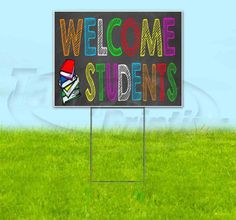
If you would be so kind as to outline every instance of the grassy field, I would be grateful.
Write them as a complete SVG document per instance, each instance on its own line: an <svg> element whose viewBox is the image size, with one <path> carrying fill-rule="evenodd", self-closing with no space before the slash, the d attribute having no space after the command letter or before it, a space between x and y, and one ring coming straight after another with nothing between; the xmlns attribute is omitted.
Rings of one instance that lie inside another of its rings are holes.
<svg viewBox="0 0 236 220"><path fill-rule="evenodd" d="M90 183L89 132L76 130L72 131L7 130L1 128L0 133L0 219L30 219L102 219L167 219L171 220L180 219L192 220L197 219L226 219L231 220L236 219L236 132L230 131L154 131L146 133L146 173L145 182L127 183ZM119 134L114 131L104 132L96 131L93 137L93 180L142 180L143 163L142 152L142 134L130 131Z"/></svg>

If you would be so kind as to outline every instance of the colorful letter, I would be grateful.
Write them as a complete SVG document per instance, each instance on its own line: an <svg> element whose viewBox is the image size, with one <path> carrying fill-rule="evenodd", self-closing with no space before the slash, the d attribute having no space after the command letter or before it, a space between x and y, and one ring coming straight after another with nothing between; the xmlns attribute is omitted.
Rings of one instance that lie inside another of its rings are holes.
<svg viewBox="0 0 236 220"><path fill-rule="evenodd" d="M164 63L161 63L157 64L157 71L159 72L160 76L160 100L161 102L164 101L165 97L165 91L164 80L164 76L166 73L166 66L168 66Z"/></svg>
<svg viewBox="0 0 236 220"><path fill-rule="evenodd" d="M128 100L129 96L130 96L131 88L131 75L129 70L127 66L128 65L123 64L119 64L118 67L118 101L124 101ZM127 88L125 92L123 92L123 76L122 78L123 74L126 78L127 82Z"/></svg>
<svg viewBox="0 0 236 220"><path fill-rule="evenodd" d="M156 87L157 89L156 74L156 64L152 64L152 81L150 78L147 64L143 64L143 101L147 101L147 89L148 87L151 97L152 101L156 101L157 99L157 94Z"/></svg>
<svg viewBox="0 0 236 220"><path fill-rule="evenodd" d="M90 71L93 75L95 71L95 68L93 64L92 63L88 63L86 67L85 74L86 74L86 78L88 82L91 89L91 91L87 88L85 92L85 94L87 98L88 101L91 102L93 101L96 95L96 90L92 76L90 75Z"/></svg>
<svg viewBox="0 0 236 220"><path fill-rule="evenodd" d="M78 19L76 31L75 30L74 23L73 19L70 19L69 22L68 32L66 34L66 24L65 19L60 19L60 25L61 35L62 47L64 56L69 56L71 43L72 41L72 45L74 56L79 56L80 52L81 37L82 33L83 19Z"/></svg>
<svg viewBox="0 0 236 220"><path fill-rule="evenodd" d="M117 99L118 82L118 66L115 62L113 66L113 71L114 73L112 78L113 82L113 89L112 87L111 76L110 69L110 65L108 62L106 65L106 95L108 100L112 101L116 101Z"/></svg>
<svg viewBox="0 0 236 220"><path fill-rule="evenodd" d="M170 17L168 18L163 18L163 30L164 46L163 44L164 50L164 55L167 56L175 56L175 47L169 47L168 42L168 41L172 39L172 40L175 39L175 32L173 31L168 30L169 27L174 26L175 26L175 18Z"/></svg>
<svg viewBox="0 0 236 220"><path fill-rule="evenodd" d="M175 64L174 63L170 63L167 68L167 72L168 80L171 86L172 87L168 89L167 92L168 99L172 102L174 102L177 96L177 86L175 80L173 76L173 74L176 74L177 69Z"/></svg>
<svg viewBox="0 0 236 220"><path fill-rule="evenodd" d="M96 37L96 32L92 30L90 30L91 25L92 26L95 26L96 24L96 18L92 18L92 17L90 18L85 18L84 21L84 52L85 56L96 56L96 47L91 47L90 44L90 40L95 39Z"/></svg>
<svg viewBox="0 0 236 220"><path fill-rule="evenodd" d="M136 86L140 84L141 84L141 77L140 75L136 75L136 73L141 71L141 63L137 62L133 63L132 64L132 100L135 101L139 101L141 100L141 96L142 96L141 92L137 92L136 90Z"/></svg>
<svg viewBox="0 0 236 220"><path fill-rule="evenodd" d="M124 51L127 56L134 56L137 52L140 46L140 30L134 18L129 18L123 23L121 31L121 44ZM132 47L129 47L129 45L127 41L126 34L127 34L127 30L130 29L131 27L134 31L134 38L133 36L134 42Z"/></svg>
<svg viewBox="0 0 236 220"><path fill-rule="evenodd" d="M105 64L103 63L99 63L101 64L96 64L96 72L98 73L99 81L99 101L104 101L104 80Z"/></svg>
<svg viewBox="0 0 236 220"><path fill-rule="evenodd" d="M98 29L97 38L98 52L98 56L107 56L107 47L103 47L103 19L98 19L98 24L97 24L98 26L97 31Z"/></svg>
<svg viewBox="0 0 236 220"><path fill-rule="evenodd" d="M162 57L162 35L161 30L160 19L154 19L153 29L152 36L151 36L149 28L148 19L143 19L142 24L141 44L140 51L140 56L143 57L145 56L146 50L146 44L147 44L150 56L154 56L156 46L158 46L157 53L158 57Z"/></svg>
<svg viewBox="0 0 236 220"><path fill-rule="evenodd" d="M109 23L107 29L107 46L110 53L114 56L120 56L122 55L122 51L121 47L117 48L114 45L112 39L112 34L114 27L119 26L121 26L122 20L123 19L117 18L113 18Z"/></svg>

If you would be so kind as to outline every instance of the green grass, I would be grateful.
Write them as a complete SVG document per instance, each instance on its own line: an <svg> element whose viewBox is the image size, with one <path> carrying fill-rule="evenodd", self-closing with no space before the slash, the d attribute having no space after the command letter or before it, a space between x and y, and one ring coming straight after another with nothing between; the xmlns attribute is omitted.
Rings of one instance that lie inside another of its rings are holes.
<svg viewBox="0 0 236 220"><path fill-rule="evenodd" d="M144 177L143 173L143 136L142 132L135 131L131 132L112 131L108 132L102 132L98 130L93 132L92 145L92 181L143 181Z"/></svg>
<svg viewBox="0 0 236 220"><path fill-rule="evenodd" d="M102 219L184 219L188 220L197 219L226 219L231 220L236 219L236 133L232 131L207 131L203 132L187 131L149 131L146 135L146 178L145 183L90 183L89 152L89 133L74 130L65 132L59 131L19 130L10 130L0 129L0 219L30 219ZM142 178L142 133L128 132L122 135L114 131L103 133L96 131L93 140L93 179L109 179L117 180L138 179Z"/></svg>

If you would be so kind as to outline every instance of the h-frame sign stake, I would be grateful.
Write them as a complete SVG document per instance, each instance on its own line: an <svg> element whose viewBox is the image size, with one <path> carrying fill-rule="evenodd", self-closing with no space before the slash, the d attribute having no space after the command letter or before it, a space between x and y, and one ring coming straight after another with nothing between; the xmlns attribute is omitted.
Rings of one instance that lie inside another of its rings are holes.
<svg viewBox="0 0 236 220"><path fill-rule="evenodd" d="M90 110L90 182L107 183L132 183L145 182L146 170L146 136L145 117L145 107L142 107L143 111L143 118L142 122L143 127L142 132L143 145L142 166L142 180L94 180L93 177L93 139L92 141L93 137L93 109L97 109L97 107L91 107ZM108 109L107 107L106 109ZM111 109L110 107L109 109ZM135 109L137 109L136 107Z"/></svg>

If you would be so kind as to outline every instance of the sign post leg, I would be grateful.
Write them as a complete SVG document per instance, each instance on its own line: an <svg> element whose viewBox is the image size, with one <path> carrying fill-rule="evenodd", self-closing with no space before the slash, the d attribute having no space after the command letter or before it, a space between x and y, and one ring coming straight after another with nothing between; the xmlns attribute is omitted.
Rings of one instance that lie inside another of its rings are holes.
<svg viewBox="0 0 236 220"><path fill-rule="evenodd" d="M143 122L142 120L143 128L143 162L143 180L141 181L94 181L93 178L92 158L92 140L93 134L92 136L93 130L93 120L92 122L93 114L93 107L91 107L90 110L90 182L145 182L146 172L146 132L145 111L145 107L141 108L143 109Z"/></svg>
<svg viewBox="0 0 236 220"><path fill-rule="evenodd" d="M92 109L93 109L91 106L90 111L90 182L92 182Z"/></svg>
<svg viewBox="0 0 236 220"><path fill-rule="evenodd" d="M143 107L143 180L145 183L146 169L146 135L145 120L145 107Z"/></svg>

